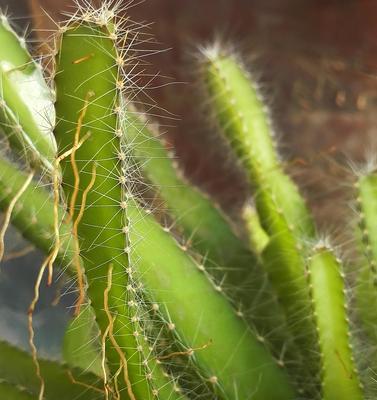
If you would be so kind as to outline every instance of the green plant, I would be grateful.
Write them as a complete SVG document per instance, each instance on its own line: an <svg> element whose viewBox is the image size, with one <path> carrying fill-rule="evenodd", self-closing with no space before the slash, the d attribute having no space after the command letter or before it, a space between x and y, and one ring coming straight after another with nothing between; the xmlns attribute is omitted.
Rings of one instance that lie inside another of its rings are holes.
<svg viewBox="0 0 377 400"><path fill-rule="evenodd" d="M1 128L11 147L0 159L0 204L5 216L0 233L0 256L4 255L4 237L9 221L45 254L29 311L30 356L2 342L1 351L11 363L0 362L0 392L11 399L101 398L110 399L288 399L364 399L373 396L373 377L363 371L363 360L353 346L373 349L376 342L375 291L377 254L373 219L377 212L377 185L374 165L358 176L361 264L355 286L356 314L349 315L346 285L342 264L331 245L316 232L314 221L293 180L285 172L274 143L268 113L253 80L233 53L217 46L202 51L200 73L210 110L232 152L236 154L254 192L255 209L248 205L243 215L249 238L243 239L217 205L183 178L147 116L136 108L134 98L139 88L132 83L132 75L137 67L137 55L129 46L139 40L140 31L120 16L119 5L106 4L97 9L85 3L55 32L51 90L42 78L37 62L33 60L3 15L0 23ZM63 269L77 284L78 292L74 317L66 333L63 352L66 365L40 360L34 343L33 312L38 300L41 280L47 270L50 283L54 267ZM34 92L48 111L54 135L31 117L36 114L34 100L18 96L32 79ZM166 210L151 210L143 190L146 180L165 204ZM359 318L361 329L354 331L349 320ZM56 120L52 114L52 93L56 94L55 104ZM188 238L190 245L180 243L175 236ZM367 360L374 367L374 355L371 351ZM179 229L173 229L167 221L175 221Z"/></svg>

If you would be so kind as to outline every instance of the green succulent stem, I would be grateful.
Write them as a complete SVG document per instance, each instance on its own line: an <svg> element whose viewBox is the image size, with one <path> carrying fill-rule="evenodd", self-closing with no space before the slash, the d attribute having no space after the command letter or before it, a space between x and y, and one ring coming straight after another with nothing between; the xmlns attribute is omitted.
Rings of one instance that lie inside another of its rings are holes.
<svg viewBox="0 0 377 400"><path fill-rule="evenodd" d="M377 229L376 225L377 209L377 173L370 173L359 177L356 187L358 193L357 199L359 226L358 234L362 256L362 266L360 269L357 282L356 297L360 317L365 330L373 342L377 344L377 247Z"/></svg>
<svg viewBox="0 0 377 400"><path fill-rule="evenodd" d="M42 68L31 56L26 47L25 40L19 37L11 27L6 16L0 13L0 127L13 147L17 149L22 159L34 167L39 167L51 173L53 169L53 162L56 151L56 146L52 131L55 117L53 106L53 97L49 88L44 79Z"/></svg>
<svg viewBox="0 0 377 400"><path fill-rule="evenodd" d="M243 222L245 223L249 238L250 238L251 248L255 249L256 252L260 257L269 241L269 237L261 226L258 214L255 208L251 204L246 204L242 210L242 214Z"/></svg>
<svg viewBox="0 0 377 400"><path fill-rule="evenodd" d="M280 308L265 272L256 256L240 238L235 234L231 225L227 218L211 199L187 181L168 148L167 144L163 141L156 126L148 121L148 116L137 111L133 104L124 101L124 114L123 133L126 143L125 153L129 151L133 160L136 159L143 175L158 193L163 200L170 216L175 220L174 225L182 229L184 236L189 239L189 248L193 248L197 255L202 255L203 261L203 267L232 301L239 312L243 313L247 319L251 319L253 325L260 336L267 334L269 343L277 355L281 352L281 348L286 345L285 338L281 331L285 328ZM263 302L255 301L263 296ZM281 326L280 330L275 328Z"/></svg>
<svg viewBox="0 0 377 400"><path fill-rule="evenodd" d="M84 372L79 369L71 368L65 365L52 361L39 359L39 363L45 386L45 400L71 400L77 398L85 400L102 400L104 396L102 379L91 373ZM20 400L23 398L16 396L17 388L22 388L26 399L36 399L40 390L40 383L35 373L35 367L31 355L14 347L6 342L0 342L0 375L2 380L0 386L2 399L13 399L5 395L14 393L14 399Z"/></svg>
<svg viewBox="0 0 377 400"><path fill-rule="evenodd" d="M120 138L116 134L118 127L118 83L121 78L117 61L119 54L113 35L115 26L110 19L105 25L100 19L98 23L75 23L65 26L59 43L55 81L57 97L55 104L58 123L54 131L60 154L73 149L71 156L61 160L63 186L73 224L76 228L80 247L80 255L83 260L88 284L87 292L105 343L106 356L110 372L109 380L119 385L120 398L153 398L155 389L153 380L148 379L148 360L144 359L142 350L144 339L142 331L138 330L137 320L144 315L138 303L135 309L128 305L136 300L132 278L132 268L129 262L129 245L126 230L128 225L127 204L120 179L123 175L121 168L121 153ZM86 137L80 148L74 146Z"/></svg>
<svg viewBox="0 0 377 400"><path fill-rule="evenodd" d="M24 237L30 241L37 247L47 254L49 254L54 245L54 235L53 231L54 221L54 206L52 196L47 190L41 189L35 181L32 181L18 200L11 215L11 221L13 225L17 227ZM0 157L0 207L5 211L11 202L27 180L27 174L20 172L19 168L9 161ZM67 268L72 268L72 257L74 253L73 243L70 239L71 235L70 227L64 224L60 224L61 251L58 254L57 260L65 270ZM59 208L59 218L63 220L64 211Z"/></svg>
<svg viewBox="0 0 377 400"><path fill-rule="evenodd" d="M315 379L318 362L315 349L316 345L316 336L315 327L310 316L310 303L309 290L306 279L305 250L305 242L315 239L315 229L313 220L294 182L285 174L277 153L267 109L255 84L235 56L223 53L218 48L206 51L203 69L205 88L210 98L210 106L215 118L222 129L223 135L241 162L249 178L250 184L254 191L254 201L260 223L269 240L262 253L262 258L270 280L277 293L280 304L283 306L289 328L305 360L312 360L302 365L302 369L308 371L307 380Z"/></svg>
<svg viewBox="0 0 377 400"><path fill-rule="evenodd" d="M308 269L309 273L313 306L317 323L321 354L322 374L322 399L327 400L335 400L340 398L348 400L360 400L364 399L363 393L352 353L351 342L346 306L345 288L340 264L329 248L319 245L314 251L309 263Z"/></svg>

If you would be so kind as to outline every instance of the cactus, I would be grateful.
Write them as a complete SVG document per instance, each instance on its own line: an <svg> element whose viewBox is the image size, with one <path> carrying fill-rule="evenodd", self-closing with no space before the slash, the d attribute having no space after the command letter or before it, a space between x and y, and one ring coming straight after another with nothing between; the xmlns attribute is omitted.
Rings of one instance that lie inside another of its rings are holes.
<svg viewBox="0 0 377 400"><path fill-rule="evenodd" d="M305 360L312 358L310 363L304 362L302 368L308 369L308 379L315 378L317 358L315 348L315 327L310 317L310 297L305 275L305 259L302 254L305 241L314 237L314 227L309 213L295 185L289 177L285 175L277 154L270 127L267 111L256 88L249 84L249 79L245 70L235 59L215 47L204 52L206 58L203 64L204 86L210 98L214 99L211 104L212 110L226 138L243 164L255 192L255 203L261 225L269 239L262 252L265 268L276 291L279 300L284 309L289 328Z"/></svg>
<svg viewBox="0 0 377 400"><path fill-rule="evenodd" d="M0 41L7 44L1 47L0 54L1 61L0 68L0 125L5 136L12 144L25 158L30 165L41 165L50 172L54 169L52 164L56 150L56 144L51 132L51 126L54 122L53 95L44 79L41 65L34 61L26 49L25 40L17 35L10 25L5 15L0 13Z"/></svg>
<svg viewBox="0 0 377 400"><path fill-rule="evenodd" d="M377 176L373 170L366 173L360 174L356 183L357 195L357 205L359 221L359 226L360 248L362 255L362 266L359 271L358 284L356 291L357 300L357 304L360 311L360 317L367 333L374 343L377 341L377 328L376 298L375 294L376 290L376 282L377 251L375 215L377 211Z"/></svg>
<svg viewBox="0 0 377 400"><path fill-rule="evenodd" d="M340 262L335 257L326 245L320 244L314 249L312 257L308 261L308 268L314 313L317 323L319 340L321 351L321 359L323 394L323 400L332 399L338 396L345 399L363 399L362 391L352 352L346 307L345 291Z"/></svg>
<svg viewBox="0 0 377 400"><path fill-rule="evenodd" d="M74 398L79 398L91 400L103 398L103 385L100 378L93 374L85 373L81 370L71 368L66 365L51 361L45 360L39 360L42 375L44 376L45 388L45 399L54 399L59 398L65 400L70 400ZM0 348L1 352L0 365L1 381L0 385L2 397L12 399L12 397L5 397L6 393L16 393L21 392L21 395L14 394L14 399L30 398L35 399L39 392L39 383L38 379L35 375L33 361L29 354L4 342L0 342Z"/></svg>
<svg viewBox="0 0 377 400"><path fill-rule="evenodd" d="M124 118L123 131L132 159L137 159L138 167L164 201L169 214L167 218L176 218L177 222L173 221L172 225L176 224L182 229L185 236L189 238L189 245L184 244L184 248L193 249L194 253L203 255L200 267L207 274L217 288L223 292L233 303L239 314L243 314L246 319L251 319L259 335L269 334L269 342L277 357L285 343L282 343L282 334L278 331L277 326L284 328L284 321L281 317L281 312L267 278L255 253L255 247L250 248L235 234L232 226L220 209L203 193L197 188L189 184L159 135L157 127L148 120L148 116L136 110L133 105L129 103ZM259 303L255 302L255 297L263 297L264 301ZM166 230L172 229L167 225Z"/></svg>
<svg viewBox="0 0 377 400"><path fill-rule="evenodd" d="M348 278L328 241L321 241L312 216L293 180L286 174L275 145L267 110L253 80L236 56L216 46L203 52L202 79L210 110L225 139L248 176L254 199L243 208L246 237L242 237L215 203L184 178L147 121L132 105L137 88L132 80L137 54L131 47L140 32L119 15L119 4L104 4L98 9L85 2L56 32L53 71L54 88L50 89L42 77L41 69L3 16L0 24L1 126L11 147L0 156L0 205L5 217L0 228L0 251L4 254L4 237L11 222L28 240L45 253L28 315L31 355L0 341L0 394L10 399L185 399L328 400L373 398L372 377L363 371L364 360L357 350L361 342L370 348L376 347L376 230L374 221L377 210L376 174L374 168L358 176L359 256L355 313L350 313L352 280ZM53 265L61 270L78 287L75 314L66 331L63 354L67 365L40 359L34 340L32 315L38 300L41 280L46 268L51 282ZM163 213L148 208L139 184L150 185L167 206ZM40 101L37 105L30 96L18 97L29 84L36 88ZM41 115L41 105L47 108L53 134L36 115ZM55 92L56 125L50 102ZM173 220L178 230L159 223ZM367 361L376 366L372 353L367 355ZM353 330L354 321L359 321L360 329ZM180 244L189 238L192 247Z"/></svg>

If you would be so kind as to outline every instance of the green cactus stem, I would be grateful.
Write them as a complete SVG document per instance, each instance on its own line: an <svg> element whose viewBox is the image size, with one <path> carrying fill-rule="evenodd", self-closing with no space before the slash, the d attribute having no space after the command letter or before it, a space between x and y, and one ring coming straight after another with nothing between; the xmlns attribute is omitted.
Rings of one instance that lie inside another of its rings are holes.
<svg viewBox="0 0 377 400"><path fill-rule="evenodd" d="M294 398L282 370L279 370L275 362L267 353L262 344L258 343L253 335L236 315L221 294L216 291L192 259L178 245L173 238L158 225L150 214L144 211L132 200L127 207L133 212L129 217L135 224L131 231L135 263L141 279L147 289L147 295L155 300L165 317L173 321L175 330L187 348L198 348L211 342L211 346L203 350L197 351L198 364L207 372L207 377L218 377L218 385L224 388L223 379L227 384L227 393L230 399L234 397L237 389L247 396L250 391L254 392L253 381L259 389L254 398L289 399ZM21 222L26 221L37 199L51 215L45 226L40 226L43 220L38 218L38 224L32 226L34 230L38 227L37 232L31 229L27 232L31 241L35 240L36 245L40 244L38 237L32 234L41 231L53 241L53 225L52 220L53 200L44 188L37 187L24 194L24 198L20 199L22 206L14 216L13 222L17 221L20 228L27 226ZM22 183L26 177L14 168L11 173L0 175L0 184L10 181ZM280 388L278 392L268 383L270 378ZM41 248L46 252L50 251L50 246ZM233 387L233 380L240 387ZM6 205L4 200L1 205ZM28 194L34 193L34 197ZM235 349L234 343L238 344ZM11 193L7 198L11 198Z"/></svg>
<svg viewBox="0 0 377 400"><path fill-rule="evenodd" d="M250 184L254 190L255 204L261 226L270 239L262 254L264 264L272 284L275 288L280 302L284 309L289 327L304 358L312 362L305 362L302 368L308 370L308 380L315 380L318 362L315 349L316 345L316 336L315 327L310 316L310 302L308 286L305 277L305 242L314 239L315 235L314 223L295 184L284 172L275 147L267 110L255 85L234 55L225 55L218 47L206 51L203 69L205 88L210 98L210 105L226 139L240 160L249 178Z"/></svg>
<svg viewBox="0 0 377 400"><path fill-rule="evenodd" d="M177 220L177 225L182 228L185 236L190 239L194 248L200 253L205 255L216 264L235 265L244 272L250 269L256 263L255 258L247 249L244 243L235 235L229 222L220 210L209 198L186 180L166 144L160 136L156 126L149 122L147 116L139 112L130 104L126 104L127 111L124 120L124 133L127 144L139 162L143 174L158 192L165 202L168 211L173 218Z"/></svg>
<svg viewBox="0 0 377 400"><path fill-rule="evenodd" d="M120 150L118 116L121 111L119 107L118 88L125 86L120 73L122 53L118 53L114 41L118 32L111 30L101 17L98 25L89 22L65 27L57 57L56 89L57 95L56 110L58 122L55 132L60 154L73 148L77 137L77 122L83 115L80 139L90 132L90 136L75 153L75 161L67 159L62 161L63 187L70 205L78 182L73 218L82 210L78 233L80 240L80 253L85 261L85 268L88 281L88 292L102 332L109 326L103 307L104 292L109 294L109 307L116 316L114 323L114 337L126 353L134 383L131 389L141 397L148 398L147 382L139 371L143 360L138 360L136 339L142 332L136 335L131 322L134 316L138 317L138 301L132 297L132 290L128 290L128 282L132 286L134 273L138 270L147 288L157 303L163 304L162 311L172 320L185 344L192 348L197 348L211 342L209 346L194 356L206 371L208 379L229 398L246 397L255 391L254 398L292 398L293 394L284 374L263 346L235 314L221 293L217 293L196 266L174 242L146 212L142 212L124 186L129 178L120 168L125 155ZM110 346L107 350L110 370L115 372L119 367L119 356ZM112 265L112 290L104 277L109 275L109 265ZM271 384L272 380L279 386L279 395ZM74 164L78 168L79 182L75 172ZM83 203L84 192L87 196L85 207Z"/></svg>
<svg viewBox="0 0 377 400"><path fill-rule="evenodd" d="M134 250L131 255L135 260L138 270L148 291L148 296L158 304L161 311L171 323L171 327L176 331L186 348L196 349L210 343L205 349L195 352L195 358L208 378L218 385L226 398L247 397L253 391L255 399L264 398L291 398L292 394L284 378L284 373L270 357L262 343L258 343L257 339L232 309L222 294L216 291L202 273L194 261L177 245L172 237L160 227L153 217L136 206L132 207L130 202L129 213L133 228L130 232ZM275 380L280 388L279 393L267 383Z"/></svg>
<svg viewBox="0 0 377 400"><path fill-rule="evenodd" d="M234 233L231 225L218 207L204 194L186 180L169 151L166 144L158 136L157 128L148 122L148 117L136 110L134 106L123 101L125 110L123 128L123 132L126 143L124 152L130 152L138 162L142 173L157 191L159 196L163 199L170 215L178 227L182 228L184 236L190 240L192 248L199 254L205 255L203 262L203 267L230 298L238 310L251 320L257 331L262 337L268 335L269 343L278 355L286 343L280 332L284 328L284 320L281 315L281 311L265 272L256 257L243 241ZM254 301L263 297L263 302ZM275 329L278 325L281 329Z"/></svg>
<svg viewBox="0 0 377 400"><path fill-rule="evenodd" d="M363 253L362 262L363 265L359 272L356 291L356 296L359 313L363 326L373 343L377 343L377 247L377 227L376 223L377 211L377 173L370 173L365 175L361 175L358 180L356 186L358 192L357 201L359 224L359 232L358 236L362 239L360 248Z"/></svg>
<svg viewBox="0 0 377 400"><path fill-rule="evenodd" d="M245 223L249 238L250 238L251 248L255 249L256 252L260 257L269 241L269 237L268 236L260 224L259 217L255 208L251 204L246 204L242 211L242 216L244 223Z"/></svg>
<svg viewBox="0 0 377 400"><path fill-rule="evenodd" d="M32 181L18 200L11 215L11 223L16 226L26 239L30 241L36 246L48 254L53 247L54 241L54 235L52 229L54 225L53 200L48 191L40 188L35 181ZM0 206L4 212L27 180L27 174L21 173L17 167L4 158L0 158ZM74 253L74 249L72 243L69 239L71 236L70 228L64 224L60 224L61 250L58 255L58 261L64 269L72 267L72 257ZM63 210L59 210L59 215L62 220L64 214Z"/></svg>
<svg viewBox="0 0 377 400"><path fill-rule="evenodd" d="M353 358L346 306L345 288L340 263L327 246L320 244L315 248L308 267L311 288L313 308L317 324L321 354L322 376L322 400L335 400L339 399L352 400L360 400L364 399L358 375Z"/></svg>
<svg viewBox="0 0 377 400"><path fill-rule="evenodd" d="M23 388L20 387L15 385L10 384L6 382L0 381L0 393L8 400L31 400L35 399L35 396Z"/></svg>
<svg viewBox="0 0 377 400"><path fill-rule="evenodd" d="M42 68L30 55L26 47L24 39L20 38L11 27L6 16L0 13L0 128L13 146L17 148L23 160L27 161L32 167L41 167L51 173L53 169L53 162L56 151L56 146L52 131L54 120L53 97L44 79Z"/></svg>
<svg viewBox="0 0 377 400"><path fill-rule="evenodd" d="M129 245L125 230L128 224L127 204L122 187L121 155L120 138L116 133L118 129L118 90L121 80L118 60L121 55L117 48L116 25L104 7L100 15L93 15L94 22L77 22L64 26L57 51L57 67L55 79L57 97L56 110L58 122L55 131L59 152L63 154L70 149L74 149L69 158L62 159L63 187L69 206L69 213L76 228L80 246L80 254L84 262L88 286L87 290L103 339L108 334L106 345L106 357L111 375L110 380L118 381L120 394L132 398L153 398L160 388L154 387L153 379L149 379L150 368L142 353L143 332L137 329L136 321L143 317L144 313L135 296L131 268L128 261ZM75 148L78 141L90 135L80 148ZM128 307L128 302L135 302L138 306L134 308ZM118 378L120 365L123 371Z"/></svg>
<svg viewBox="0 0 377 400"><path fill-rule="evenodd" d="M45 388L45 400L54 400L58 399L65 400L79 399L86 400L99 400L104 398L103 384L102 379L95 375L78 369L73 369L53 361L43 360L38 360L41 368L41 373L44 378ZM28 398L36 399L40 389L40 382L35 374L34 365L32 358L29 354L14 347L4 342L0 342L0 374L1 380L0 389L8 390L5 392L1 391L0 393L3 399L12 399L12 397L6 397L5 393L16 393L17 386L31 395ZM14 396L15 400L23 398Z"/></svg>

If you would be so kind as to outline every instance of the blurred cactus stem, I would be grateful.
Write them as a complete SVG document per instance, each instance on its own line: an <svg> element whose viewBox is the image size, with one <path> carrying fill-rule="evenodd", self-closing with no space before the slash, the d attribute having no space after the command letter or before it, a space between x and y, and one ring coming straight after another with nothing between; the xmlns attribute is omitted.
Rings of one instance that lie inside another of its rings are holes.
<svg viewBox="0 0 377 400"><path fill-rule="evenodd" d="M33 60L26 47L25 40L16 34L5 15L0 13L0 130L18 152L21 158L34 168L38 167L51 174L53 170L53 163L56 152L56 144L52 132L55 121L55 116L53 104L53 94L44 79L42 67L37 61Z"/></svg>

